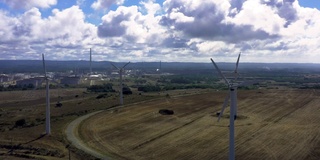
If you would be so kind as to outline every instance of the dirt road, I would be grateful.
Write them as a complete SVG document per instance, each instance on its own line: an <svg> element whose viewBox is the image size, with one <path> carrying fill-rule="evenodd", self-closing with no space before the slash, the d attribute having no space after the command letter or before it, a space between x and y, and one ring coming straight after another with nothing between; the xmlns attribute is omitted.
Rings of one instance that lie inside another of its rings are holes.
<svg viewBox="0 0 320 160"><path fill-rule="evenodd" d="M84 120L98 113L103 112L101 111L97 111L92 113L91 113L84 116L78 118L73 121L68 125L66 130L65 133L67 137L67 138L72 144L72 145L81 150L97 158L104 159L104 160L111 159L105 155L102 154L86 146L86 144L81 140L80 139L78 135L77 129L80 123Z"/></svg>

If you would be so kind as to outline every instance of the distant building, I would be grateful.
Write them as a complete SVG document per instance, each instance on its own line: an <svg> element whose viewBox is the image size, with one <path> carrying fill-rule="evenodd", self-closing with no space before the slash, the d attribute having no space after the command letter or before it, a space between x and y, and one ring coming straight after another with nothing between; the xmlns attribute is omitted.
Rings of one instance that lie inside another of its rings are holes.
<svg viewBox="0 0 320 160"><path fill-rule="evenodd" d="M61 84L70 85L78 85L80 82L80 77L63 77L60 82Z"/></svg>
<svg viewBox="0 0 320 160"><path fill-rule="evenodd" d="M17 80L16 83L17 86L26 86L33 85L31 86L36 87L40 86L43 81L43 78L42 77L39 77L35 78L25 79L21 80Z"/></svg>
<svg viewBox="0 0 320 160"><path fill-rule="evenodd" d="M18 80L29 79L30 77L30 75L22 73L16 73L18 74L14 74L13 79L14 80Z"/></svg>
<svg viewBox="0 0 320 160"><path fill-rule="evenodd" d="M11 78L8 76L3 74L1 75L0 76L0 83L6 82L10 81Z"/></svg>
<svg viewBox="0 0 320 160"><path fill-rule="evenodd" d="M96 74L94 75L89 75L89 79L101 79L102 77L102 75L100 74Z"/></svg>
<svg viewBox="0 0 320 160"><path fill-rule="evenodd" d="M111 72L110 77L113 78L118 78L119 76L119 71L114 70L114 71ZM124 70L122 76L123 77L128 77L132 72L132 70Z"/></svg>

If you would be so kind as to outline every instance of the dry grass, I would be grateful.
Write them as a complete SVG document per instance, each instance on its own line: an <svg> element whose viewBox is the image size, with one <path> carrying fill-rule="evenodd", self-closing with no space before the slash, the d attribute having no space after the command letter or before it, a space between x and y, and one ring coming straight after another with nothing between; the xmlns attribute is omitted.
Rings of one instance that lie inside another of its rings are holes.
<svg viewBox="0 0 320 160"><path fill-rule="evenodd" d="M33 159L68 159L68 151L66 147L69 143L65 138L64 131L67 124L76 118L82 115L98 110L103 110L118 105L119 99L117 93L109 93L107 98L95 99L99 93L85 93L86 89L76 89L51 89L51 124L52 134L49 136L43 136L45 129L45 90L22 91L6 92L0 92L1 101L0 102L0 159L22 159L26 158ZM125 96L124 100L125 104L134 103L146 100L154 99L160 97L164 97L167 93L153 93L140 95L136 94ZM71 146L71 155L72 159L95 159L91 157ZM26 125L22 127L14 127L15 122L20 119L26 119ZM187 91L176 91L169 93L173 95L180 95L193 93L198 90L191 90L190 93L184 93ZM55 107L59 96L61 96L63 106L60 108Z"/></svg>
<svg viewBox="0 0 320 160"><path fill-rule="evenodd" d="M88 145L102 153L111 155L117 159L227 159L228 151L228 119L223 119L218 124L216 114L220 109L226 93L218 92L214 92L206 94L166 98L131 106L115 111L106 111L90 118L81 125L79 131L81 137ZM310 90L263 90L261 91L239 91L238 100L238 115L245 118L239 118L236 122L236 159L320 159L320 129L320 115L320 100L318 91ZM173 109L175 113L173 116L165 116L158 113L158 109Z"/></svg>

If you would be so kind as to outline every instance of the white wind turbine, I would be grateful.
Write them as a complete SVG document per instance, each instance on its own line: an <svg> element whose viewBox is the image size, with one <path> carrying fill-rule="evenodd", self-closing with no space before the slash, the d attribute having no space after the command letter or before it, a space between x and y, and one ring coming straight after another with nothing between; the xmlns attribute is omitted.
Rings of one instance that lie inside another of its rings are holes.
<svg viewBox="0 0 320 160"><path fill-rule="evenodd" d="M113 64L111 62L111 65L117 69L119 73L119 74L120 78L119 76L120 82L120 104L122 107L123 103L123 88L122 77L124 70L124 68L131 62L127 62L129 63L126 63L123 67L119 68Z"/></svg>
<svg viewBox="0 0 320 160"><path fill-rule="evenodd" d="M44 54L42 54L42 58L44 71L44 75L45 75L44 79L46 82L46 133L47 135L51 134L50 119L50 99L49 84L49 79L46 72L46 67L45 63Z"/></svg>
<svg viewBox="0 0 320 160"><path fill-rule="evenodd" d="M90 75L92 75L92 58L91 47L90 50Z"/></svg>
<svg viewBox="0 0 320 160"><path fill-rule="evenodd" d="M238 66L241 53L240 52L236 63L236 67L234 71L234 80L232 81L228 81L216 64L211 57L211 60L214 66L220 75L224 80L226 84L227 84L229 89L229 93L225 99L223 105L222 109L219 115L218 120L219 121L222 116L225 109L228 103L229 99L231 99L230 111L230 115L229 134L229 160L234 160L235 158L235 153L234 126L234 121L236 120L237 116L237 91L238 85L236 82L237 79L239 75L237 69L238 71Z"/></svg>

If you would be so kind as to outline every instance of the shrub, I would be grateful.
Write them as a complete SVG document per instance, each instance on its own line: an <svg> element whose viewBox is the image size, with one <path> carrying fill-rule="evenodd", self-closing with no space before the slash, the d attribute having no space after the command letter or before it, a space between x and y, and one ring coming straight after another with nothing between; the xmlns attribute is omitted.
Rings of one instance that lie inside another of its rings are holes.
<svg viewBox="0 0 320 160"><path fill-rule="evenodd" d="M97 96L96 99L106 98L107 94L101 94Z"/></svg>
<svg viewBox="0 0 320 160"><path fill-rule="evenodd" d="M87 87L87 90L91 92L114 92L113 87L112 89L112 84L110 83L106 84L100 85L93 85L89 87Z"/></svg>
<svg viewBox="0 0 320 160"><path fill-rule="evenodd" d="M160 109L159 112L160 114L165 115L173 115L174 113L174 111L172 110L164 109Z"/></svg>
<svg viewBox="0 0 320 160"><path fill-rule="evenodd" d="M138 91L149 92L156 92L161 91L161 88L159 86L155 85L145 85L147 86L142 86L138 87Z"/></svg>
<svg viewBox="0 0 320 160"><path fill-rule="evenodd" d="M126 95L132 94L132 92L130 88L128 87L123 87L123 94Z"/></svg>
<svg viewBox="0 0 320 160"><path fill-rule="evenodd" d="M15 124L16 127L22 126L26 125L26 120L24 119L20 119L16 121Z"/></svg>

